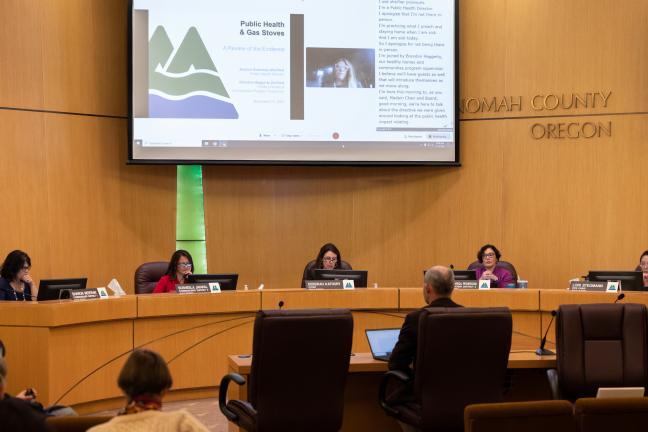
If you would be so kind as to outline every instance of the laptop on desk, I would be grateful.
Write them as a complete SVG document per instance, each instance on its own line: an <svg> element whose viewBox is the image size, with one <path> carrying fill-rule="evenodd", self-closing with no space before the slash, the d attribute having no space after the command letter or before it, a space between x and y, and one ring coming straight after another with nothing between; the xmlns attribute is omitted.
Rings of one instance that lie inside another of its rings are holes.
<svg viewBox="0 0 648 432"><path fill-rule="evenodd" d="M372 354L373 358L377 360L388 361L391 354L400 334L400 328L390 328L386 329L366 329L365 331Z"/></svg>

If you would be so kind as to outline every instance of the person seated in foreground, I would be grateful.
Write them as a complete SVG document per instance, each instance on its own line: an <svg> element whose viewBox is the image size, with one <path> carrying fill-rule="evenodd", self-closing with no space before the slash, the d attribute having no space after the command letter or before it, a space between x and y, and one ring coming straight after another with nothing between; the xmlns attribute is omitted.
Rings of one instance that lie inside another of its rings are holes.
<svg viewBox="0 0 648 432"><path fill-rule="evenodd" d="M50 431L45 422L45 414L35 406L30 403L36 396L27 391L23 391L15 397L8 395L5 391L7 380L7 366L4 357L0 355L0 432L5 431Z"/></svg>
<svg viewBox="0 0 648 432"><path fill-rule="evenodd" d="M301 285L304 289L306 280L314 280L316 279L314 271L318 269L332 270L333 269L352 270L351 265L343 261L342 260L341 255L337 247L331 243L327 243L322 246L315 260L308 263L304 270Z"/></svg>
<svg viewBox="0 0 648 432"><path fill-rule="evenodd" d="M7 376L7 367L5 358L6 350L4 343L0 339L0 401L7 401L11 399L19 401L27 406L36 413L41 416L77 416L76 412L71 407L60 405L54 405L46 408L39 402L36 400L38 395L35 389L31 388L25 389L13 397L5 392Z"/></svg>
<svg viewBox="0 0 648 432"><path fill-rule="evenodd" d="M421 308L407 314L401 329L398 340L391 354L388 365L389 369L401 371L413 378L414 374L418 341L418 327L420 316L425 308L434 307L452 308L461 306L450 299L454 288L454 274L450 268L442 266L434 266L426 271L424 278L423 295L426 305ZM414 378L406 382L393 382L387 391L387 399L392 403L407 403L415 401L414 390ZM404 432L413 432L418 430L405 423L397 421Z"/></svg>
<svg viewBox="0 0 648 432"><path fill-rule="evenodd" d="M491 244L486 244L480 248L477 254L477 259L483 266L476 268L476 276L478 280L487 279L491 280L491 288L505 288L509 285L514 285L515 283L512 275L509 271L502 267L496 266L501 257L501 254L495 246Z"/></svg>
<svg viewBox="0 0 648 432"><path fill-rule="evenodd" d="M454 288L454 274L450 268L442 266L434 266L426 271L424 278L423 291L423 296L427 306L416 310L407 314L401 329L398 340L391 354L389 361L389 370L401 370L413 376L414 364L417 350L418 334L418 325L420 316L425 308L434 307L463 307L450 299Z"/></svg>
<svg viewBox="0 0 648 432"><path fill-rule="evenodd" d="M162 412L162 400L165 394L172 386L172 379L167 365L163 358L156 352L145 349L136 349L129 356L118 377L118 385L127 398L127 405L117 416L105 423L93 427L88 430L93 432L138 431L183 432L206 432L209 430L185 410Z"/></svg>
<svg viewBox="0 0 648 432"><path fill-rule="evenodd" d="M192 274L193 266L193 261L189 252L185 250L178 250L173 253L166 272L159 281L153 291L153 293L159 293L176 292L176 285L187 283L187 277Z"/></svg>
<svg viewBox="0 0 648 432"><path fill-rule="evenodd" d="M41 432L53 432L53 429L46 424L45 416L35 411L26 403L16 398L11 397L0 400L0 432L13 432L18 431Z"/></svg>

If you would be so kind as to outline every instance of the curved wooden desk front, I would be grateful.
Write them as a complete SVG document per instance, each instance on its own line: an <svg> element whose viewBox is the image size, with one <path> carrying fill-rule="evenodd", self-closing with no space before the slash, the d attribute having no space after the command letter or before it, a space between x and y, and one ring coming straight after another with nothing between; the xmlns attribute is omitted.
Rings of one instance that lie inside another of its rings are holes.
<svg viewBox="0 0 648 432"><path fill-rule="evenodd" d="M367 328L400 327L406 312L424 305L421 288L368 288L370 289L309 291L298 289L224 292L220 294L177 295L173 294L131 296L90 301L14 302L0 302L0 338L6 343L9 368L8 392L15 393L26 387L35 387L39 392L39 399L46 405L57 403L73 406L82 413L118 407L123 401L116 383L117 375L132 348L147 347L160 352L169 364L174 380L173 391L167 396L169 400L216 396L219 380L228 370L227 355L251 353L254 315L258 309L276 309L282 300L284 308L317 308L340 307L352 309L354 316L353 352L370 351L363 331ZM512 309L515 329L513 347L519 349L534 349L541 334L538 290L497 290L483 291L469 290L455 293L454 298L464 306L508 306Z"/></svg>
<svg viewBox="0 0 648 432"><path fill-rule="evenodd" d="M214 388L227 369L227 355L233 352L249 352L251 348L252 322L261 302L261 293L254 291L244 292L229 292L218 295L146 295L88 301L57 301L37 303L0 302L0 336L7 347L7 362L9 366L8 389L11 394L27 387L35 387L39 393L39 400L48 405L55 403L74 406L81 413L118 407L124 402L116 383L117 376L132 348L145 347L158 351L169 363L174 382L170 399L200 397L205 394L215 396Z"/></svg>

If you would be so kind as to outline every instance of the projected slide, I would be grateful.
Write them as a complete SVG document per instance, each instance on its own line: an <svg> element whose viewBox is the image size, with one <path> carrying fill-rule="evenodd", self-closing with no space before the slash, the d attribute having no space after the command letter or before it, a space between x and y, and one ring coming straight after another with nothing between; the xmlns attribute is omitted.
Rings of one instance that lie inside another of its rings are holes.
<svg viewBox="0 0 648 432"><path fill-rule="evenodd" d="M264 163L426 163L453 164L457 162L456 121L455 0L275 0L241 0L234 2L207 0L133 0L132 21L132 114L130 159L135 162Z"/></svg>

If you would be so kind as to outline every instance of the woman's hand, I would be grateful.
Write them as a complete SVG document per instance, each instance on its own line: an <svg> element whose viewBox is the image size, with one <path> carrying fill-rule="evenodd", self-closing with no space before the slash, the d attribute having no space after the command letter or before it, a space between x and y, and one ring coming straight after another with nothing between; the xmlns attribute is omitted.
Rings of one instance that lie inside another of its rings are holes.
<svg viewBox="0 0 648 432"><path fill-rule="evenodd" d="M187 272L183 274L182 279L183 277L183 282L184 284L187 280L188 276L192 274L192 272L191 271L187 271Z"/></svg>
<svg viewBox="0 0 648 432"><path fill-rule="evenodd" d="M488 279L494 281L498 281L498 277L491 271L490 270L486 270L481 276L480 278L483 279Z"/></svg>
<svg viewBox="0 0 648 432"><path fill-rule="evenodd" d="M15 397L22 400L29 401L33 400L37 398L37 393L33 388L29 388L22 391L18 394Z"/></svg>

